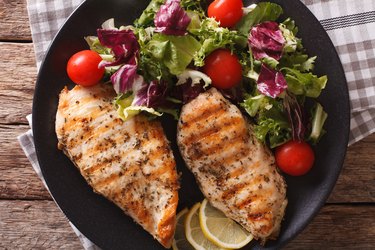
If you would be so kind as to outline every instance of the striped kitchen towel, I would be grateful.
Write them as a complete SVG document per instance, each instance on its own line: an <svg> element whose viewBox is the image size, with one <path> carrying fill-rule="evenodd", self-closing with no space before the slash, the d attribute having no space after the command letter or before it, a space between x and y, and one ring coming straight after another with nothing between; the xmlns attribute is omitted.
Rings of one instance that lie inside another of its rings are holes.
<svg viewBox="0 0 375 250"><path fill-rule="evenodd" d="M351 122L350 126L351 130L349 141L349 145L364 138L375 131L375 29L375 0L302 0L314 14L327 32L336 48L341 60L345 73L348 85L351 105Z"/></svg>

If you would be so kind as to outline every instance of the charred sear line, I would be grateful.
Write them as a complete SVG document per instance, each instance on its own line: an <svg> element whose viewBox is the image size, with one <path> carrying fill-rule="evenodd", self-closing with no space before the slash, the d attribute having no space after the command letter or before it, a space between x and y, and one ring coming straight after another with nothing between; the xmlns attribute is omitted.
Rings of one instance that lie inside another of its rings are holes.
<svg viewBox="0 0 375 250"><path fill-rule="evenodd" d="M250 205L251 205L252 201L253 200L249 197L246 199L244 199L240 202L236 204L236 206L238 209L242 209Z"/></svg>
<svg viewBox="0 0 375 250"><path fill-rule="evenodd" d="M196 110L196 112L192 115L183 120L185 121L184 122L179 124L182 129L187 129L196 123L208 121L214 116L219 116L223 113L226 112L219 106L221 105L216 105L211 107L209 108L211 109L206 109Z"/></svg>
<svg viewBox="0 0 375 250"><path fill-rule="evenodd" d="M183 138L183 144L189 144L193 142L202 141L215 141L219 140L224 143L231 139L231 135L238 131L238 124L241 119L240 117L234 118L228 117L221 115L223 116L217 117L218 121L208 125L210 126L204 125L208 122L202 122L202 128L194 133L187 137ZM246 131L243 131L243 134L246 135Z"/></svg>
<svg viewBox="0 0 375 250"><path fill-rule="evenodd" d="M188 153L191 159L194 160L198 160L202 158L202 157L209 156L210 159L214 159L230 148L234 147L237 145L243 145L243 137L241 133L235 133L232 138L228 139L224 138L225 141L218 141L213 145L208 146L204 147L203 145L205 145L210 142L205 142L205 138L197 142L193 142L189 145L191 145L188 149Z"/></svg>
<svg viewBox="0 0 375 250"><path fill-rule="evenodd" d="M234 197L236 194L237 193L243 189L243 188L247 186L247 184L245 183L238 183L227 190L223 192L222 197L222 199L227 200L228 200Z"/></svg>

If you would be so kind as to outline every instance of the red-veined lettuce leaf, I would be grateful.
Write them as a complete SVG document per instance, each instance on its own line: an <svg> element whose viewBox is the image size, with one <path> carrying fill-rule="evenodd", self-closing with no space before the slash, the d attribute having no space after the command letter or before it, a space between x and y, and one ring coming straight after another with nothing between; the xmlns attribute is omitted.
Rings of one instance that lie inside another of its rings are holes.
<svg viewBox="0 0 375 250"><path fill-rule="evenodd" d="M286 81L282 73L279 71L274 70L270 68L266 65L262 63L261 68L261 69L257 83L257 89L263 94L270 97L275 98L281 94L288 86Z"/></svg>
<svg viewBox="0 0 375 250"><path fill-rule="evenodd" d="M190 17L187 14L181 6L179 0L167 0L165 4L161 5L159 10L155 16L154 23L156 27L155 32L163 33L167 35L176 35L178 36L187 34L186 30L191 21Z"/></svg>
<svg viewBox="0 0 375 250"><path fill-rule="evenodd" d="M286 42L280 29L278 23L270 21L264 22L252 28L250 32L249 41L249 45L253 54L255 59L260 60L264 58L269 57L273 58L278 61L281 58L285 42Z"/></svg>
<svg viewBox="0 0 375 250"><path fill-rule="evenodd" d="M115 66L123 64L136 64L136 59L138 55L140 47L138 43L137 39L133 31L129 29L125 30L105 29L98 29L97 32L99 41L102 45L107 47L111 49L113 54L115 58L115 61L111 62L106 61L102 61L99 66L104 67Z"/></svg>

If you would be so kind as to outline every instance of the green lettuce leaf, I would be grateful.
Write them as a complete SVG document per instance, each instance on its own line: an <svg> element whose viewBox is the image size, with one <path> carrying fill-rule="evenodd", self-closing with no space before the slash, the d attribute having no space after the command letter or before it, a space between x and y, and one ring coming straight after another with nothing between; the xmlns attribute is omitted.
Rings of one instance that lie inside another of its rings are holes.
<svg viewBox="0 0 375 250"><path fill-rule="evenodd" d="M160 34L155 34L152 39L147 45L147 49L152 56L157 60L165 65L169 70L171 74L178 75L182 73L185 70L192 60L195 54L200 49L201 45L194 37L190 35L180 36L171 36Z"/></svg>
<svg viewBox="0 0 375 250"><path fill-rule="evenodd" d="M255 123L254 127L254 131L256 136L261 142L266 143L273 149L291 139L291 128L287 117L285 113L282 105L279 101L260 94L256 91L254 91L254 96L248 95L244 101L241 105L250 116L254 118Z"/></svg>
<svg viewBox="0 0 375 250"><path fill-rule="evenodd" d="M313 56L315 57L311 57L304 61L300 63L300 64L298 68L301 72L305 72L312 71L314 68L314 64L317 57L318 56Z"/></svg>
<svg viewBox="0 0 375 250"><path fill-rule="evenodd" d="M290 125L282 109L279 105L273 105L272 109L262 111L259 116L256 120L256 124L254 130L257 138L264 143L268 142L271 148L274 148L282 144L291 139Z"/></svg>
<svg viewBox="0 0 375 250"><path fill-rule="evenodd" d="M124 121L125 121L137 115L141 112L143 111L148 113L154 116L160 116L163 114L158 112L154 109L143 106L133 106L132 103L134 99L134 95L130 92L129 92L125 94L120 94L115 98L114 103L115 106L117 110L119 117Z"/></svg>
<svg viewBox="0 0 375 250"><path fill-rule="evenodd" d="M314 64L317 56L310 57L306 54L305 50L302 44L302 40L296 36L298 32L298 28L295 24L294 20L288 18L283 22L279 24L280 29L283 33L283 35L286 40L286 44L283 50L284 54L280 61L280 68L286 67L297 70L301 72L311 72L314 68Z"/></svg>
<svg viewBox="0 0 375 250"><path fill-rule="evenodd" d="M298 43L300 43L300 39L299 39L294 35L293 31L289 30L282 22L279 26L280 30L281 30L286 42L283 48L283 52L286 53L292 53L296 51L297 49Z"/></svg>
<svg viewBox="0 0 375 250"><path fill-rule="evenodd" d="M84 38L88 45L89 45L90 49L96 52L101 55L111 55L111 49L102 45L99 40L97 36L88 36Z"/></svg>
<svg viewBox="0 0 375 250"><path fill-rule="evenodd" d="M286 20L282 22L282 25L285 26L286 29L290 30L293 34L295 36L296 36L298 32L298 28L295 24L295 21L290 18L287 18Z"/></svg>
<svg viewBox="0 0 375 250"><path fill-rule="evenodd" d="M280 67L283 68L289 68L300 71L301 72L308 72L313 70L314 68L314 64L317 57L316 56L312 57L309 57L308 55L301 52L290 54L286 54L281 58L280 63Z"/></svg>
<svg viewBox="0 0 375 250"><path fill-rule="evenodd" d="M265 64L267 64L270 68L275 69L276 69L277 65L278 66L279 63L280 62L275 59L271 57L265 57L260 60Z"/></svg>
<svg viewBox="0 0 375 250"><path fill-rule="evenodd" d="M134 21L134 26L137 27L141 27L154 26L154 19L155 15L158 11L159 10L161 5L164 4L165 0L151 0L149 4L146 8L142 13L140 17Z"/></svg>
<svg viewBox="0 0 375 250"><path fill-rule="evenodd" d="M181 0L180 3L181 7L185 10L188 11L193 11L200 15L199 16L203 17L205 14L205 12L203 8L202 7L205 2L205 0Z"/></svg>
<svg viewBox="0 0 375 250"><path fill-rule="evenodd" d="M150 53L141 51L141 55L138 64L138 69L143 76L147 82L149 82L153 80L159 80L163 79L170 83L171 82L173 77L169 71L169 69L161 62L155 59Z"/></svg>
<svg viewBox="0 0 375 250"><path fill-rule="evenodd" d="M235 29L239 31L239 33L244 35L247 37L251 28L256 25L262 22L269 21L276 21L283 12L283 11L280 5L268 2L260 2L255 9L251 11L247 14L244 16L242 18L235 27Z"/></svg>
<svg viewBox="0 0 375 250"><path fill-rule="evenodd" d="M229 47L233 52L235 45L236 45L242 48L245 48L247 44L247 38L241 35L239 35L237 31L231 30L227 28L220 27L218 22L213 18L205 18L201 23L199 29L191 29L190 32L197 37L202 45L200 49L194 56L194 64L200 67L204 65L204 60L206 56L215 50L219 48Z"/></svg>
<svg viewBox="0 0 375 250"><path fill-rule="evenodd" d="M200 28L201 24L202 20L201 22L202 16L201 17L200 13L193 11L186 11L187 15L190 17L191 21L186 30L190 32Z"/></svg>
<svg viewBox="0 0 375 250"><path fill-rule="evenodd" d="M322 89L324 89L326 85L327 81L327 77L326 75L319 77L311 73L302 73L298 70L286 68L281 69L286 73L285 78L287 82L289 91L296 95L303 95L308 97L317 98L321 93Z"/></svg>
<svg viewBox="0 0 375 250"><path fill-rule="evenodd" d="M135 29L135 32L134 32L138 39L138 42L141 47L148 43L151 40L154 33L155 28L153 27L148 27L146 28L139 28Z"/></svg>
<svg viewBox="0 0 375 250"><path fill-rule="evenodd" d="M250 49L246 52L241 52L239 55L240 62L242 66L244 76L255 81L254 83L258 80L260 71L261 63L260 61L254 59L251 49Z"/></svg>
<svg viewBox="0 0 375 250"><path fill-rule="evenodd" d="M324 111L322 105L316 101L316 105L313 107L312 112L312 119L311 123L312 123L311 133L309 137L309 139L313 144L317 144L320 139L325 133L326 132L323 128L325 122L328 116L326 112Z"/></svg>
<svg viewBox="0 0 375 250"><path fill-rule="evenodd" d="M158 80L163 79L169 82L173 81L172 80L172 76L170 73L168 68L161 62L155 59L152 54L147 47L149 42L152 40L154 33L154 27L148 27L146 28L137 28L135 33L138 39L138 42L140 46L140 55L138 59L138 70L140 74L144 77L147 82L157 79Z"/></svg>
<svg viewBox="0 0 375 250"><path fill-rule="evenodd" d="M245 110L251 117L255 117L258 113L258 111L263 109L267 107L271 107L273 106L269 104L268 99L267 97L261 94L254 96L248 96L241 105Z"/></svg>

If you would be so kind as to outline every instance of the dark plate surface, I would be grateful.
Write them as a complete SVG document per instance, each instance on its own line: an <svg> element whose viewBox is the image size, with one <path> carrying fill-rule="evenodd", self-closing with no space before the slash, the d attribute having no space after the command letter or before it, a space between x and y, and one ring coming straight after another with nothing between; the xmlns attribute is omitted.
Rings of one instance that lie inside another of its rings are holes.
<svg viewBox="0 0 375 250"><path fill-rule="evenodd" d="M96 29L106 20L114 16L117 25L131 24L147 5L148 1L138 0L87 0L74 12L56 36L44 60L38 77L33 106L33 130L38 158L46 181L54 198L64 213L82 233L99 246L105 249L163 249L161 245L113 204L92 191L76 168L64 154L57 149L57 140L55 132L55 117L59 93L66 84L71 85L65 70L67 61L72 54L87 47L83 37L96 34ZM327 133L316 148L316 162L311 172L302 177L286 177L288 188L287 194L289 202L278 240L267 242L266 249L277 249L284 245L301 231L319 211L333 188L341 169L347 146L349 127L349 97L343 69L330 39L311 12L299 0L274 0L284 8L284 17L292 17L296 22L300 30L299 34L310 55L318 55L315 71L318 75L327 74L329 79L326 89L319 98L329 116L325 126ZM179 209L189 206L202 199L193 177L185 167L176 147L175 140L176 123L166 118L163 123L168 137L172 143L179 171L183 173L181 183ZM250 247L261 248L255 241ZM247 5L253 1L244 1Z"/></svg>

